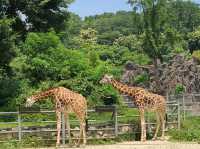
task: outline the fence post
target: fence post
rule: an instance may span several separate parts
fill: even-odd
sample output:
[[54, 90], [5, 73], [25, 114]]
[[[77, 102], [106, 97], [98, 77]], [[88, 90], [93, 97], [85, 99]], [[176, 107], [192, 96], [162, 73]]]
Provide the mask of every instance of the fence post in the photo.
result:
[[22, 138], [22, 134], [21, 121], [21, 115], [19, 109], [18, 112], [18, 138], [21, 143]]
[[119, 136], [118, 135], [118, 117], [117, 110], [117, 106], [115, 106], [114, 110], [115, 124], [115, 137]]
[[167, 91], [166, 98], [167, 102], [169, 102], [169, 93]]
[[180, 100], [178, 98], [178, 130], [180, 130], [181, 121], [181, 117], [180, 114], [181, 116], [180, 109]]
[[61, 114], [62, 128], [62, 144], [65, 145], [66, 136], [64, 135], [66, 134], [65, 131], [65, 117], [63, 111]]
[[182, 104], [183, 112], [183, 118], [185, 121], [185, 94], [183, 94], [183, 104], [182, 102], [183, 106]]

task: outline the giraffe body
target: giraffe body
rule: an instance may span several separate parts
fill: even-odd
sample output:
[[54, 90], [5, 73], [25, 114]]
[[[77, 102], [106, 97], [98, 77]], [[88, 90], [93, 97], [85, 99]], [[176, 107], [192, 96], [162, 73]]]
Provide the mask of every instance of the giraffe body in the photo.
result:
[[161, 139], [164, 139], [165, 120], [166, 106], [166, 102], [164, 97], [150, 92], [142, 88], [138, 87], [131, 87], [123, 84], [115, 80], [112, 76], [107, 75], [106, 74], [100, 82], [101, 83], [105, 83], [110, 84], [122, 93], [125, 94], [130, 95], [128, 96], [132, 97], [132, 100], [139, 110], [141, 122], [141, 141], [145, 141], [146, 139], [146, 128], [144, 115], [146, 110], [154, 111], [156, 114], [157, 123], [156, 130], [154, 135], [153, 140], [156, 140], [157, 138], [157, 134], [159, 130], [160, 124], [162, 127], [162, 134]]
[[66, 126], [68, 131], [69, 139], [69, 143], [71, 143], [70, 128], [69, 117], [69, 113], [75, 113], [75, 114], [78, 119], [80, 123], [80, 137], [78, 143], [79, 145], [82, 138], [84, 146], [86, 143], [86, 134], [85, 130], [86, 124], [85, 119], [86, 121], [87, 103], [85, 97], [84, 97], [80, 94], [74, 92], [66, 88], [62, 87], [58, 87], [58, 88], [49, 89], [49, 90], [41, 92], [37, 94], [30, 96], [32, 97], [27, 98], [26, 105], [28, 107], [32, 106], [32, 104], [38, 101], [48, 97], [52, 97], [52, 99], [55, 104], [55, 108], [57, 119], [57, 143], [56, 141], [57, 146], [60, 145], [60, 141], [61, 121], [61, 112], [63, 112], [66, 120], [67, 120]]

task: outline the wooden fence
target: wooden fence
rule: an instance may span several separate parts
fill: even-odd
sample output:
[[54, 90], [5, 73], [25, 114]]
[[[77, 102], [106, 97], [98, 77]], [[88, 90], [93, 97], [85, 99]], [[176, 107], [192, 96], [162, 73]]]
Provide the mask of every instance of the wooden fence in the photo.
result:
[[[134, 113], [129, 116], [122, 115], [120, 110], [115, 106], [101, 106], [94, 109], [88, 110], [88, 115], [96, 113], [104, 114], [105, 113], [110, 113], [110, 118], [105, 121], [95, 119], [95, 118], [88, 120], [89, 124], [89, 129], [87, 133], [87, 139], [98, 139], [115, 138], [125, 133], [140, 133], [139, 124], [132, 121], [134, 118], [139, 122], [139, 115]], [[46, 123], [47, 125], [43, 127], [35, 126], [23, 126], [25, 122], [24, 115], [30, 115], [34, 116], [36, 114], [54, 114], [55, 111], [42, 110], [38, 109], [30, 109], [29, 111], [20, 109], [18, 112], [0, 112], [0, 116], [9, 117], [14, 117], [18, 121], [8, 122], [0, 122], [0, 125], [5, 124], [3, 125], [8, 125], [13, 124], [18, 127], [9, 129], [5, 128], [0, 130], [0, 137], [2, 134], [4, 139], [6, 135], [11, 139], [15, 138], [17, 142], [18, 141], [22, 141], [24, 136], [28, 134], [38, 134], [40, 137], [43, 133], [47, 133], [49, 137], [53, 132], [55, 137], [56, 131], [56, 121], [49, 120], [39, 121], [42, 123]], [[170, 102], [167, 104], [168, 110], [168, 116], [171, 117], [167, 123], [172, 126], [180, 128], [180, 105], [175, 102]], [[152, 121], [149, 117], [149, 113], [146, 116], [146, 123], [148, 132], [152, 134], [152, 130], [155, 126], [155, 121]], [[61, 133], [62, 139], [62, 143], [65, 144], [67, 137], [66, 133], [64, 116], [62, 116], [62, 129]], [[80, 128], [74, 128], [70, 130], [73, 132], [78, 132]], [[129, 118], [132, 120], [124, 122], [120, 119]], [[73, 119], [69, 121], [78, 124], [78, 121]], [[43, 137], [41, 139], [49, 140]], [[77, 140], [77, 137], [72, 138]], [[133, 107], [126, 109], [133, 109]], [[134, 129], [136, 127], [139, 129]], [[52, 125], [49, 124], [54, 124]]]
[[167, 95], [166, 97], [168, 102], [173, 102], [173, 101], [177, 102], [180, 106], [181, 117], [183, 117], [183, 119], [186, 119], [187, 116], [200, 116], [200, 94], [182, 94], [180, 95]]

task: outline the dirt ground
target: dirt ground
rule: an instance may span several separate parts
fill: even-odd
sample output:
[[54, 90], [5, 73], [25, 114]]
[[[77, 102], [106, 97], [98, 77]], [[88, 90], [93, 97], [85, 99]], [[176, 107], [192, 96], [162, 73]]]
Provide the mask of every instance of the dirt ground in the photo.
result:
[[[165, 141], [148, 141], [144, 143], [142, 142], [127, 142], [119, 143], [111, 145], [88, 145], [83, 149], [200, 149], [200, 144], [194, 143], [176, 143]], [[60, 147], [60, 149], [78, 149], [76, 148], [70, 148], [66, 146], [64, 147]], [[43, 149], [55, 149], [53, 148], [40, 148]], [[83, 148], [82, 146], [81, 148]]]

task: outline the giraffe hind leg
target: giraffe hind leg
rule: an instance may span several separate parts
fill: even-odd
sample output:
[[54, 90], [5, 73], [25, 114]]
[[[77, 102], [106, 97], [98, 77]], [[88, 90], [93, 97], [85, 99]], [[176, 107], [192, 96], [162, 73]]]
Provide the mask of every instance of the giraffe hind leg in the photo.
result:
[[140, 109], [139, 112], [140, 112], [141, 126], [141, 141], [146, 141], [146, 128], [144, 114], [144, 109]]
[[80, 124], [80, 133], [78, 141], [77, 146], [80, 146], [81, 141], [83, 137], [83, 125], [81, 121]]

